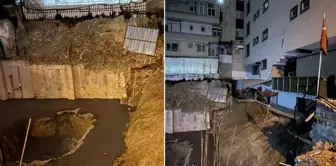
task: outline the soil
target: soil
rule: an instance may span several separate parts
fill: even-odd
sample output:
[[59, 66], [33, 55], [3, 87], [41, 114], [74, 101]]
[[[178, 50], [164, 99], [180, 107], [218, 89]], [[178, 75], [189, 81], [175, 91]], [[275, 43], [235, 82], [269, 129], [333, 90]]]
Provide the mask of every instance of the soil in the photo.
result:
[[[129, 116], [128, 110], [132, 110], [128, 106], [120, 104], [119, 100], [76, 100], [72, 101], [68, 100], [12, 100], [0, 103], [0, 122], [1, 130], [15, 126], [20, 127], [16, 123], [27, 124], [29, 117], [34, 120], [49, 117], [57, 117], [61, 121], [69, 119], [69, 116], [63, 119], [55, 115], [57, 111], [68, 110], [73, 110], [81, 108], [78, 112], [79, 116], [92, 114], [95, 120], [94, 127], [86, 136], [82, 145], [73, 154], [65, 156], [62, 158], [48, 163], [45, 165], [66, 165], [73, 166], [81, 165], [85, 166], [100, 165], [112, 165], [114, 160], [125, 151], [125, 147], [123, 133], [125, 132], [126, 126]], [[39, 159], [46, 159], [50, 157], [57, 157], [68, 151], [74, 146], [63, 144], [68, 141], [73, 142], [68, 139], [60, 139], [60, 137], [50, 136], [51, 139], [39, 138], [34, 139], [30, 136], [28, 140], [26, 152], [24, 160], [29, 161]], [[67, 131], [65, 132], [55, 132], [60, 134], [65, 133], [67, 138], [71, 135], [72, 139], [82, 135], [85, 127], [75, 127], [79, 130], [71, 130], [71, 127], [61, 126], [58, 127], [63, 129], [59, 131]], [[32, 122], [31, 135], [41, 134], [45, 136], [54, 134], [52, 127], [41, 128], [37, 131]], [[17, 155], [9, 161], [8, 165], [14, 165], [20, 159]], [[82, 124], [78, 126], [84, 126], [91, 123], [84, 123], [80, 118], [76, 120], [72, 119], [72, 122], [77, 121], [75, 124]], [[25, 126], [20, 134], [16, 135], [21, 139], [24, 139], [25, 131]], [[17, 150], [20, 155], [22, 147], [18, 147]], [[48, 128], [47, 133], [43, 130]], [[61, 124], [67, 124], [62, 122]], [[76, 131], [76, 133], [70, 132]]]
[[87, 68], [94, 70], [102, 69], [131, 68], [141, 68], [147, 66], [153, 65], [157, 63], [161, 64], [163, 52], [163, 39], [159, 39], [155, 56], [151, 56], [130, 52], [123, 49], [124, 39], [127, 25], [136, 25], [140, 23], [147, 28], [153, 21], [157, 22], [158, 18], [146, 19], [141, 17], [128, 21], [118, 19], [100, 18], [80, 22], [71, 28], [66, 24], [60, 21], [55, 20], [29, 21], [24, 24], [26, 31], [18, 33], [19, 39], [19, 51], [22, 59], [27, 59], [32, 64], [64, 64], [83, 65]]
[[128, 130], [125, 137], [125, 141], [127, 148], [126, 152], [113, 164], [116, 166], [145, 166], [164, 165], [164, 106], [164, 72], [162, 68], [160, 68], [150, 77], [147, 83], [142, 91], [142, 95], [140, 99], [139, 103], [135, 111], [131, 113], [130, 120], [128, 123]]
[[290, 164], [294, 164], [295, 155], [299, 149], [300, 153], [305, 153], [305, 149], [309, 149], [306, 144], [301, 142], [286, 131], [290, 125], [289, 119], [283, 118], [272, 114], [264, 107], [256, 103], [241, 103], [235, 102], [232, 107], [232, 111], [222, 112], [222, 116], [216, 116], [222, 119], [216, 119], [224, 123], [221, 124], [218, 134], [219, 140], [219, 151], [220, 163], [226, 165], [239, 166], [237, 165], [270, 166], [279, 165], [279, 162]]

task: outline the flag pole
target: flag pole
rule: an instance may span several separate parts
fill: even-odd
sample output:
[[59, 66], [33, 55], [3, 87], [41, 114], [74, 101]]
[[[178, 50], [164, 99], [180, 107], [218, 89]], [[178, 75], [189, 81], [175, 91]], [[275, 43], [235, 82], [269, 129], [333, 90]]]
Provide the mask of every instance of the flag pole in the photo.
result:
[[321, 70], [322, 56], [322, 51], [320, 51], [319, 64], [318, 73], [317, 88], [317, 97], [319, 97], [319, 91], [320, 87], [319, 89], [320, 85]]
[[[320, 52], [319, 62], [318, 73], [317, 88], [317, 95], [315, 96], [319, 97], [320, 83], [321, 74], [321, 70], [322, 56], [322, 49]], [[324, 20], [326, 16], [326, 15], [324, 12]]]

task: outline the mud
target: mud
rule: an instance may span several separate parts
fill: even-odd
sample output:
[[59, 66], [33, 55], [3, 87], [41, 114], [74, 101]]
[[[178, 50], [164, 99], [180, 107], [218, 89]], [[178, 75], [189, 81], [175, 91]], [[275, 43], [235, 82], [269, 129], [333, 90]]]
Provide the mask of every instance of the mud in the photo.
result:
[[[129, 117], [128, 112], [129, 108], [125, 105], [121, 105], [119, 100], [77, 100], [73, 101], [65, 100], [13, 100], [0, 103], [0, 126], [3, 133], [19, 133], [15, 135], [20, 145], [24, 137], [29, 117], [33, 119], [25, 153], [24, 160], [27, 163], [36, 160], [47, 160], [51, 158], [64, 157], [47, 163], [46, 165], [81, 165], [85, 166], [98, 165], [112, 165], [114, 160], [125, 151], [125, 145], [123, 139], [123, 132], [125, 132], [127, 122]], [[22, 146], [13, 144], [13, 149], [10, 156], [7, 161], [7, 165], [14, 165], [18, 161], [21, 154]], [[57, 112], [63, 110], [76, 110], [74, 109], [81, 108], [76, 115], [75, 111], [71, 113], [67, 112], [57, 115]], [[80, 140], [92, 125], [93, 122], [94, 127], [86, 136], [82, 143]], [[71, 155], [63, 156], [74, 149], [77, 149]]]

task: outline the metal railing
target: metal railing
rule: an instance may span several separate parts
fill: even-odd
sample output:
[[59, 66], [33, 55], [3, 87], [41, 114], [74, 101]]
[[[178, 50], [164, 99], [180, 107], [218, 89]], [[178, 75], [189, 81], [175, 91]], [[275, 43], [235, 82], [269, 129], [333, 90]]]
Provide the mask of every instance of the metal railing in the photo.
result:
[[[330, 105], [334, 109], [336, 109], [336, 99], [329, 98], [328, 95], [327, 88], [328, 90], [326, 79], [320, 77], [320, 81], [319, 94], [317, 94], [317, 77], [280, 77], [276, 78], [272, 78], [272, 89], [282, 91], [284, 92], [301, 93], [305, 95], [301, 98], [308, 99], [319, 98], [317, 99], [322, 100]], [[308, 94], [311, 97], [307, 97]]]
[[277, 78], [272, 78], [272, 89], [286, 92], [299, 93], [315, 96], [317, 95], [317, 86], [316, 81], [317, 83], [317, 77], [279, 77]]

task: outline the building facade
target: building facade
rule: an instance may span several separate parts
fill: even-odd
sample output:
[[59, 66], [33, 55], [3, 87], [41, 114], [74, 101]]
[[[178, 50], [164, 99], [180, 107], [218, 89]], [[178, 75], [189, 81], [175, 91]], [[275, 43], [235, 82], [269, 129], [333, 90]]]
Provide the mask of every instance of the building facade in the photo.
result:
[[[234, 66], [234, 62], [241, 62], [241, 57], [234, 58], [233, 54], [238, 53], [243, 55], [243, 51], [240, 50], [243, 45], [243, 30], [244, 26], [243, 16], [244, 4], [242, 0], [232, 0], [228, 1], [214, 0], [166, 0], [166, 32], [166, 75], [179, 75], [184, 74], [189, 75], [197, 75], [200, 77], [223, 78], [233, 78], [233, 68], [239, 69], [243, 68], [242, 63], [239, 63], [241, 67]], [[233, 51], [232, 45], [236, 45], [241, 48]], [[232, 17], [235, 21], [230, 21]], [[238, 44], [234, 43], [239, 40]]]
[[[332, 0], [323, 0], [319, 1], [307, 0], [285, 0], [281, 1], [273, 0], [245, 0], [245, 30], [244, 34], [245, 66], [247, 77], [250, 79], [260, 79], [269, 80], [273, 76], [281, 76], [282, 71], [289, 59], [296, 58], [296, 63], [295, 76], [317, 76], [319, 48], [319, 44], [321, 36], [323, 15], [326, 13], [328, 37], [329, 39], [329, 53], [334, 54], [332, 49], [335, 42], [336, 28], [336, 24], [332, 19], [336, 14], [336, 3]], [[331, 71], [332, 64], [326, 58], [334, 58], [326, 56], [323, 62], [326, 67], [321, 74], [331, 74], [327, 70]]]

